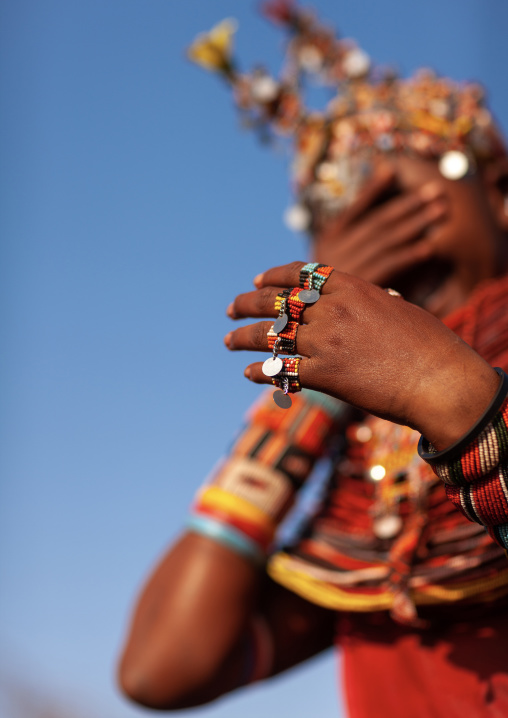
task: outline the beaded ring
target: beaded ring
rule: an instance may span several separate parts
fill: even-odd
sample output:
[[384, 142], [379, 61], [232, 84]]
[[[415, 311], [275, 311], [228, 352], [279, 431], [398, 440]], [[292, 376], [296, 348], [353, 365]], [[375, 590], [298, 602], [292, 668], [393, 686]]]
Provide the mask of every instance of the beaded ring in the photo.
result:
[[279, 373], [274, 377], [272, 379], [273, 384], [283, 391], [286, 394], [301, 391], [301, 386], [299, 378], [299, 368], [301, 360], [301, 357], [289, 357], [284, 359], [283, 360], [283, 367]]
[[289, 321], [284, 329], [277, 334], [274, 329], [273, 325], [267, 333], [268, 345], [269, 349], [273, 351], [275, 349], [276, 353], [280, 353], [292, 355], [296, 354], [296, 338], [298, 326], [299, 326], [297, 322]]
[[317, 263], [307, 263], [300, 271], [299, 283], [301, 289], [315, 289], [320, 292], [323, 286], [332, 272], [333, 271], [333, 267]]

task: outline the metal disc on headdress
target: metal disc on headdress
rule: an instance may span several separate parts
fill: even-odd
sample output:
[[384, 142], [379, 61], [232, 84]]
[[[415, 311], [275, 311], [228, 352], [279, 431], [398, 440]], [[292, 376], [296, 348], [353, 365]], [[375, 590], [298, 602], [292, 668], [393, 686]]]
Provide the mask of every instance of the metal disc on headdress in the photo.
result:
[[318, 290], [314, 289], [307, 290], [303, 290], [299, 292], [298, 297], [303, 303], [307, 304], [311, 304], [316, 302], [320, 298], [320, 294]]
[[287, 326], [288, 320], [288, 315], [286, 314], [282, 314], [276, 319], [273, 325], [273, 331], [277, 334], [278, 334]]
[[271, 377], [275, 376], [282, 370], [283, 366], [283, 361], [278, 357], [270, 357], [263, 363], [262, 370], [265, 375]]
[[290, 396], [280, 389], [273, 392], [273, 399], [276, 404], [281, 408], [286, 409], [290, 408], [292, 404], [292, 400]]
[[439, 170], [443, 177], [450, 180], [457, 180], [462, 178], [469, 172], [469, 161], [466, 155], [459, 151], [453, 150], [443, 154], [439, 161]]

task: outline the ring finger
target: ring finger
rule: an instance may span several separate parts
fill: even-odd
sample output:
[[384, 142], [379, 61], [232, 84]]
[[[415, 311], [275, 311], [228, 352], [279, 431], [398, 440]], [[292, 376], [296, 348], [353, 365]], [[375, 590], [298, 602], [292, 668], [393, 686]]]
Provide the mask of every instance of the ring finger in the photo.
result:
[[[305, 358], [300, 361], [298, 375], [302, 388], [313, 389], [313, 377], [315, 377], [315, 373], [312, 369], [312, 359]], [[273, 384], [272, 378], [264, 374], [262, 370], [263, 364], [262, 362], [255, 362], [246, 367], [244, 374], [250, 381], [260, 384]]]

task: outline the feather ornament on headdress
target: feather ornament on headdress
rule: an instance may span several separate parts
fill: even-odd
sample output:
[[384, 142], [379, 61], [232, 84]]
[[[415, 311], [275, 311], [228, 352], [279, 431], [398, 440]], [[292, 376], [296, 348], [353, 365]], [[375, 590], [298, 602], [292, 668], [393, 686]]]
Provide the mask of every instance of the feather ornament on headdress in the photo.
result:
[[[374, 66], [366, 52], [352, 40], [335, 36], [329, 27], [320, 24], [311, 12], [298, 7], [290, 0], [271, 0], [263, 5], [264, 15], [288, 31], [286, 55], [279, 77], [274, 79], [265, 69], [259, 67], [249, 73], [239, 73], [232, 58], [232, 36], [237, 27], [233, 20], [226, 20], [196, 39], [188, 50], [189, 58], [208, 69], [219, 73], [231, 84], [236, 105], [241, 113], [244, 125], [257, 131], [263, 139], [283, 136], [293, 138], [292, 182], [298, 203], [286, 213], [287, 222], [295, 229], [308, 229], [314, 214], [334, 214], [350, 204], [371, 172], [373, 158], [380, 153], [400, 152], [438, 160], [443, 176], [457, 180], [480, 163], [505, 153], [504, 143], [485, 102], [483, 89], [477, 84], [454, 82], [425, 69], [406, 79], [389, 70]], [[333, 89], [333, 97], [320, 112], [305, 107], [303, 88], [308, 77]]]

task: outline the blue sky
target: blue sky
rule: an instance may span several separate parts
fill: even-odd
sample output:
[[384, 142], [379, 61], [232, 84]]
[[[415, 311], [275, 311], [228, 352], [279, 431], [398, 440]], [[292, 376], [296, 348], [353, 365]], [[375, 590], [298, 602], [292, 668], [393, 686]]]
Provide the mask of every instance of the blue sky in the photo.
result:
[[[224, 310], [235, 294], [248, 289], [254, 276], [268, 266], [306, 257], [305, 242], [284, 228], [281, 214], [290, 201], [285, 158], [258, 146], [254, 137], [240, 130], [229, 94], [218, 80], [186, 62], [184, 49], [195, 35], [226, 16], [238, 17], [237, 54], [246, 68], [261, 60], [276, 70], [281, 39], [277, 30], [260, 18], [254, 2], [233, 0], [4, 0], [0, 7], [0, 157], [1, 428], [0, 491], [0, 709], [4, 718], [35, 718], [8, 705], [16, 684], [40, 696], [39, 705], [54, 699], [74, 708], [77, 716], [127, 718], [145, 714], [119, 698], [113, 682], [113, 665], [138, 586], [164, 548], [179, 532], [192, 496], [216, 459], [225, 451], [244, 411], [259, 391], [241, 376], [249, 357], [227, 354], [221, 341], [230, 326]], [[425, 64], [460, 79], [477, 78], [487, 86], [495, 113], [505, 131], [508, 127], [508, 95], [506, 88], [508, 6], [501, 0], [428, 0], [424, 3], [316, 0], [314, 6], [346, 35], [357, 37], [376, 61], [396, 61], [405, 74]], [[262, 687], [256, 687], [212, 707], [188, 712], [187, 716], [334, 716], [341, 714], [334, 684], [335, 660], [331, 655]]]

